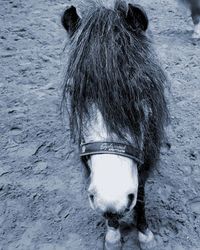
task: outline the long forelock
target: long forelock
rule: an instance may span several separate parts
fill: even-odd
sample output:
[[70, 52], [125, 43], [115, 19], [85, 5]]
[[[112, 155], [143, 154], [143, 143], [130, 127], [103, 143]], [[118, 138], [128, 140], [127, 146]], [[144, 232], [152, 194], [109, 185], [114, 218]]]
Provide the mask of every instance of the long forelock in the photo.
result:
[[[129, 27], [120, 13], [113, 9], [106, 8], [105, 6], [96, 6], [87, 16], [82, 22], [79, 30], [72, 40], [71, 52], [65, 81], [64, 96], [66, 96], [66, 92], [70, 91], [70, 114], [71, 126], [74, 136], [78, 133], [80, 137], [83, 124], [83, 119], [91, 119], [90, 114], [90, 107], [95, 106], [101, 113], [108, 131], [117, 134], [119, 138], [124, 139], [128, 133], [135, 139], [140, 139], [143, 132], [151, 141], [151, 135], [148, 134], [149, 127], [157, 128], [157, 137], [154, 143], [159, 143], [163, 134], [163, 128], [164, 124], [167, 119], [167, 110], [164, 95], [164, 84], [166, 80], [164, 73], [151, 52], [152, 51], [151, 44], [148, 39], [143, 33], [133, 30]], [[147, 119], [148, 115], [152, 119]], [[121, 8], [124, 8], [124, 3]]]

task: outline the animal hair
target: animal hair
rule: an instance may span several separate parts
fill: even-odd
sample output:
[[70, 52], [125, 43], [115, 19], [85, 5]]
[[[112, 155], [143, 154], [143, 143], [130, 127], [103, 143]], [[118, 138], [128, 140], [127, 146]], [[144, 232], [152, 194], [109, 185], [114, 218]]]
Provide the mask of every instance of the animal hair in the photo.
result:
[[164, 92], [165, 85], [167, 81], [165, 74], [160, 66], [153, 50], [151, 42], [143, 31], [129, 24], [125, 18], [127, 11], [127, 4], [122, 1], [116, 1], [114, 9], [107, 8], [103, 5], [98, 5], [90, 9], [86, 16], [82, 19], [78, 29], [71, 38], [70, 42], [71, 44], [66, 72], [63, 91], [63, 107], [69, 109], [69, 115], [72, 138], [80, 141], [85, 119], [92, 120], [91, 107], [94, 107], [100, 111], [108, 131], [117, 135], [120, 141], [126, 139], [127, 132], [139, 145], [142, 137], [145, 161], [149, 163], [154, 163], [158, 157], [162, 140], [164, 135], [164, 126], [168, 119], [168, 112]]

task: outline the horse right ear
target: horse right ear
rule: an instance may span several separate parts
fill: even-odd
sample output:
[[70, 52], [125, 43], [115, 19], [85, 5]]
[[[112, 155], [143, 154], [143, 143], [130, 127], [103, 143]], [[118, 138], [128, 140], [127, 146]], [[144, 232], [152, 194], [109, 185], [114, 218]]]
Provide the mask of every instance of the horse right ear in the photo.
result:
[[64, 11], [63, 15], [61, 19], [61, 22], [63, 26], [69, 34], [71, 37], [77, 29], [80, 21], [81, 20], [77, 13], [76, 8], [73, 6], [70, 7]]

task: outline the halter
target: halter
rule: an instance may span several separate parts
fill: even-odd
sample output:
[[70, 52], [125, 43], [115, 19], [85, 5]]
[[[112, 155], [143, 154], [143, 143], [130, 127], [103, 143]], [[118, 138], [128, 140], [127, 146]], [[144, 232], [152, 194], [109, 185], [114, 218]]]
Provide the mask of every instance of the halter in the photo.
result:
[[143, 164], [144, 163], [143, 154], [139, 149], [127, 144], [114, 142], [91, 142], [87, 143], [82, 143], [80, 146], [80, 156], [84, 163], [87, 165], [87, 161], [89, 157], [89, 156], [99, 154], [113, 154], [122, 156], [127, 157], [135, 161], [138, 165], [139, 166]]

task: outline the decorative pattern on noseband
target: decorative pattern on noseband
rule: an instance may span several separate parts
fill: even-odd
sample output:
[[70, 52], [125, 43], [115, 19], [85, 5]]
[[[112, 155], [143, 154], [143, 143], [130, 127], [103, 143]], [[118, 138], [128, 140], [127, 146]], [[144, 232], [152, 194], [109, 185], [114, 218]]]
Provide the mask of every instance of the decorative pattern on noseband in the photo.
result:
[[112, 154], [119, 155], [133, 159], [138, 165], [139, 166], [143, 164], [144, 162], [143, 158], [143, 154], [139, 149], [127, 144], [114, 142], [92, 142], [88, 143], [82, 143], [80, 146], [80, 156], [82, 160], [86, 163], [90, 155], [101, 154]]

